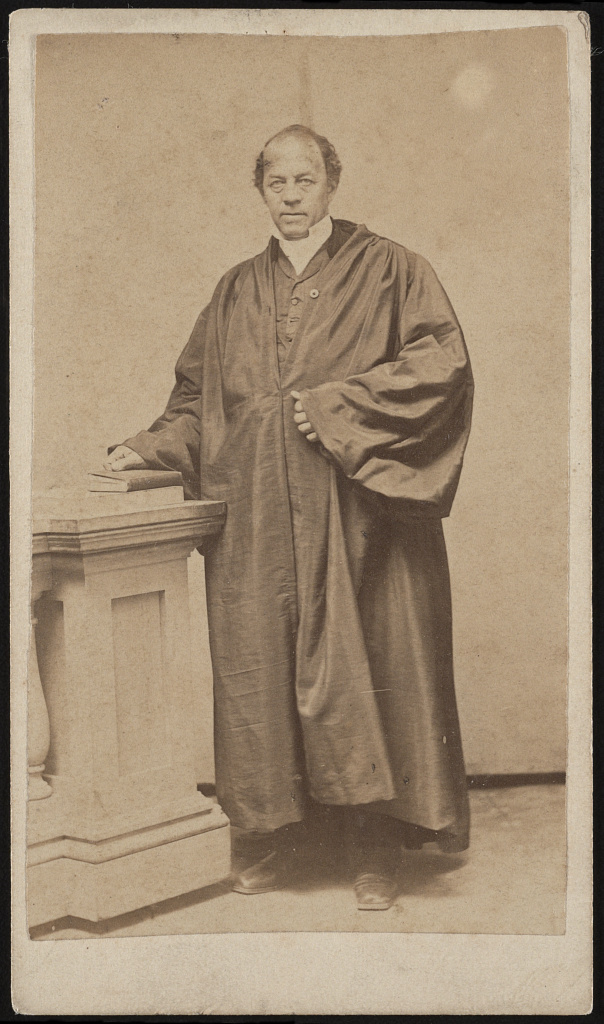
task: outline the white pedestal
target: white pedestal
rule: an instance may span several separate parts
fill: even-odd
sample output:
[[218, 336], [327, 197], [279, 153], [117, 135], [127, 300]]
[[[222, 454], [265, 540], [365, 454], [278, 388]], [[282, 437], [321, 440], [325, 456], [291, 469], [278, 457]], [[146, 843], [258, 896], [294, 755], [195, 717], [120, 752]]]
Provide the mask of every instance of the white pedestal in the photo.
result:
[[[101, 499], [84, 499], [66, 515], [36, 518], [34, 529], [34, 577], [46, 585], [36, 606], [38, 663], [50, 726], [50, 745], [43, 774], [53, 793], [45, 799], [30, 799], [28, 807], [28, 922], [31, 927], [69, 914], [97, 922], [214, 883], [228, 874], [230, 850], [228, 821], [220, 807], [197, 791], [195, 737], [190, 657], [187, 556], [222, 526], [226, 510], [222, 502], [188, 502], [119, 512], [111, 494], [111, 512]], [[121, 506], [128, 510], [130, 495], [124, 494]]]

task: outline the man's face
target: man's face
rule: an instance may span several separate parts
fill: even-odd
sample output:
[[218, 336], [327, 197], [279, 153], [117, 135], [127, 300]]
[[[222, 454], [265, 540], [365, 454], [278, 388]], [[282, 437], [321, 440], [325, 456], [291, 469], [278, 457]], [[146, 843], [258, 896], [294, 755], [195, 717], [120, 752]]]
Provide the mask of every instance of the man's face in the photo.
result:
[[264, 199], [275, 224], [287, 239], [305, 238], [310, 228], [325, 217], [334, 190], [329, 187], [324, 161], [320, 150], [313, 140], [287, 136], [269, 144], [264, 151]]

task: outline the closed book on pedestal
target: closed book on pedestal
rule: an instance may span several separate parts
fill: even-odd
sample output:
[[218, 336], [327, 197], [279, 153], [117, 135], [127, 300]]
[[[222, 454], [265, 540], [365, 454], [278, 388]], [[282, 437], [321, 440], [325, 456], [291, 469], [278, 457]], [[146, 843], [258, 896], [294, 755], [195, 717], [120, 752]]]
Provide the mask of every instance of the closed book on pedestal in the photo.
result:
[[176, 486], [182, 486], [182, 478], [180, 473], [176, 471], [141, 469], [140, 470], [112, 471], [93, 471], [88, 474], [88, 487], [89, 491], [114, 492], [126, 492]]

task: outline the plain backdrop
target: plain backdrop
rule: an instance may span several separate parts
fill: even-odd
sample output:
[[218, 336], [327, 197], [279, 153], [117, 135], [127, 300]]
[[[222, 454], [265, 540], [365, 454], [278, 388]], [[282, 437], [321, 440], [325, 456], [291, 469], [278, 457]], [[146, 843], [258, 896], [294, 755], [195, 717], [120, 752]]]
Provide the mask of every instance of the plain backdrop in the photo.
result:
[[[561, 771], [565, 766], [569, 328], [569, 130], [565, 32], [555, 27], [399, 37], [344, 38], [120, 34], [41, 36], [36, 53], [36, 236], [34, 490], [86, 486], [86, 471], [99, 466], [107, 448], [150, 424], [163, 408], [172, 385], [174, 362], [223, 272], [265, 248], [271, 224], [251, 180], [256, 156], [266, 139], [290, 122], [308, 123], [334, 143], [345, 168], [331, 213], [359, 222], [423, 254], [434, 265], [464, 328], [477, 382], [474, 424], [458, 495], [445, 526], [452, 574], [457, 691], [468, 772], [492, 773]], [[199, 701], [200, 779], [212, 779], [211, 670], [206, 636], [201, 557], [190, 560], [193, 660]]]

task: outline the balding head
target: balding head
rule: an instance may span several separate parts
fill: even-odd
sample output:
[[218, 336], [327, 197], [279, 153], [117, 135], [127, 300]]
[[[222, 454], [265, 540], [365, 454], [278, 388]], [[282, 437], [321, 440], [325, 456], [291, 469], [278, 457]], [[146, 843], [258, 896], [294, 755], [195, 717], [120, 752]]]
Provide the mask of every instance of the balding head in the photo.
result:
[[[268, 140], [256, 161], [254, 177], [254, 184], [264, 197], [264, 180], [265, 168], [270, 165], [272, 155], [269, 147], [274, 143], [285, 142], [291, 139], [299, 141], [302, 145], [307, 144], [313, 150], [318, 149], [325, 168], [330, 191], [335, 192], [339, 182], [341, 171], [341, 165], [335, 149], [329, 140], [303, 125], [295, 124], [286, 127]], [[276, 149], [273, 145], [273, 154]]]

